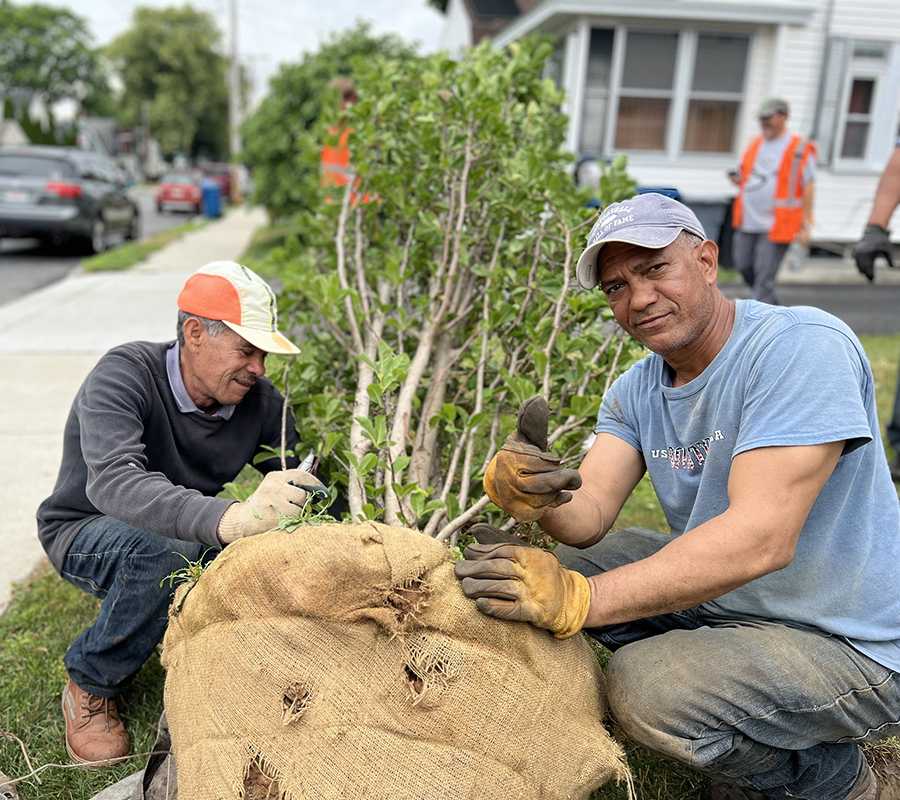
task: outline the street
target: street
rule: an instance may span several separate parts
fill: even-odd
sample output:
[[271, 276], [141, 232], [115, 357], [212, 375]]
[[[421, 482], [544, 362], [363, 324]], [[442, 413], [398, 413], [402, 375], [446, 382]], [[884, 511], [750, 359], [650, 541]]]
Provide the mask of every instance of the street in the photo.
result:
[[[0, 305], [4, 304], [61, 279], [78, 266], [86, 256], [61, 248], [42, 246], [35, 239], [0, 239]], [[156, 210], [154, 190], [150, 187], [131, 191], [132, 197], [137, 201], [141, 211], [141, 238], [147, 238], [164, 230], [184, 224], [192, 219], [192, 214], [167, 212], [160, 215]]]
[[[858, 334], [887, 334], [900, 332], [900, 282], [885, 283], [876, 280], [875, 284], [809, 283], [779, 283], [777, 291], [781, 303], [788, 306], [806, 305], [821, 308], [843, 320]], [[33, 239], [2, 239], [0, 243], [0, 305], [60, 280], [78, 265], [85, 256], [41, 246]], [[167, 229], [184, 224], [192, 219], [191, 214], [167, 212], [162, 214], [157, 213], [153, 189], [145, 188], [132, 192], [142, 212], [142, 239]], [[731, 299], [752, 297], [752, 292], [742, 282], [720, 282], [723, 293]]]
[[[820, 284], [796, 284], [778, 284], [777, 291], [779, 301], [786, 306], [811, 306], [820, 308], [840, 318], [858, 335], [875, 334], [888, 334], [900, 332], [900, 284], [870, 284], [866, 285]], [[752, 297], [752, 291], [742, 283], [722, 283], [720, 286], [724, 295], [731, 299]]]

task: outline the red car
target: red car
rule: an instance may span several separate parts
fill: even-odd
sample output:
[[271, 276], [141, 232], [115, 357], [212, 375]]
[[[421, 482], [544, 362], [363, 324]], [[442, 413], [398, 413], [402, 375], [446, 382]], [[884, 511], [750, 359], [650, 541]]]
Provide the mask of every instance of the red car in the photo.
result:
[[223, 202], [229, 202], [231, 198], [231, 165], [227, 163], [213, 162], [205, 162], [197, 165], [204, 178], [209, 178], [215, 180], [221, 186], [221, 195]]
[[183, 209], [192, 210], [196, 213], [201, 212], [202, 200], [201, 178], [198, 174], [186, 172], [172, 172], [164, 175], [158, 183], [156, 198], [157, 210], [161, 213], [167, 205]]

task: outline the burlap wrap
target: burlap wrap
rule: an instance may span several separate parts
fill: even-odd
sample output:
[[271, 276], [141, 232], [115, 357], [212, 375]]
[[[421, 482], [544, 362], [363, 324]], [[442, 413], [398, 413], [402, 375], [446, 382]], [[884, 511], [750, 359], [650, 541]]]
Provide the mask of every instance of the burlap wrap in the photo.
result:
[[305, 527], [292, 533], [272, 532], [230, 544], [173, 612], [164, 643], [163, 662], [167, 670], [165, 701], [178, 769], [180, 797], [195, 800], [254, 797], [251, 787], [275, 779], [269, 794], [289, 800], [461, 800], [587, 798], [595, 786], [628, 776], [622, 753], [603, 728], [606, 681], [583, 637], [562, 641], [529, 625], [498, 621], [482, 615], [460, 590], [445, 547], [420, 533], [375, 523]]

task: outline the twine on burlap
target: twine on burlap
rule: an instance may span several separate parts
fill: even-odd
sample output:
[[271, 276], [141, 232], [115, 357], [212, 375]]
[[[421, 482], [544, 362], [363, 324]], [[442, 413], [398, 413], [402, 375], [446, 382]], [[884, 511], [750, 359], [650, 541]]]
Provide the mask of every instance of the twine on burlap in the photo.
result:
[[622, 751], [604, 729], [605, 678], [583, 636], [561, 641], [529, 625], [499, 621], [482, 615], [461, 591], [445, 546], [417, 532], [375, 523], [304, 527], [293, 532], [275, 531], [230, 544], [196, 583], [169, 625], [164, 644], [165, 699], [179, 779], [179, 794], [192, 800], [270, 796], [284, 800], [365, 798], [369, 800], [505, 800], [509, 798], [584, 799], [605, 781], [630, 778]]

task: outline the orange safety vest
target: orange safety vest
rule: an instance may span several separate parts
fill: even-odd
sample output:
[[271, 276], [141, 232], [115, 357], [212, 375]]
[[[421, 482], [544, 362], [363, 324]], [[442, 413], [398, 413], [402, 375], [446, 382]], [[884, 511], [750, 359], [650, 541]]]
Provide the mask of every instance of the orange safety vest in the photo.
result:
[[[320, 156], [320, 184], [325, 187], [344, 188], [353, 174], [350, 165], [350, 150], [348, 142], [352, 128], [331, 128], [328, 134], [332, 137], [337, 136], [337, 145], [325, 144], [322, 149]], [[350, 200], [353, 205], [370, 202], [367, 194], [360, 197], [357, 193], [352, 191]], [[354, 182], [354, 189], [359, 185], [358, 177]], [[332, 201], [332, 197], [327, 197], [328, 202]]]
[[[784, 153], [779, 170], [775, 194], [775, 217], [773, 225], [768, 234], [768, 239], [776, 243], [791, 243], [800, 231], [803, 221], [803, 194], [802, 175], [809, 157], [816, 155], [816, 147], [814, 143], [794, 134]], [[734, 229], [739, 229], [742, 218], [742, 197], [745, 184], [751, 173], [764, 137], [758, 136], [748, 147], [742, 159], [740, 188], [732, 209], [732, 223]]]

